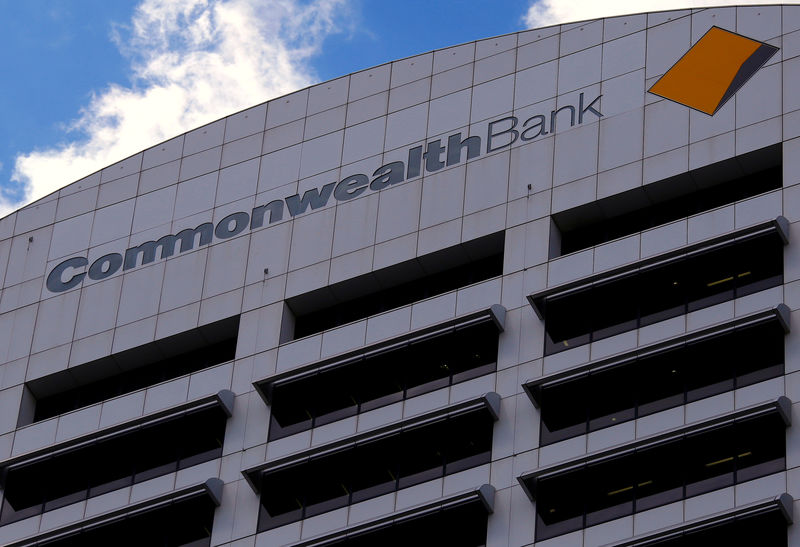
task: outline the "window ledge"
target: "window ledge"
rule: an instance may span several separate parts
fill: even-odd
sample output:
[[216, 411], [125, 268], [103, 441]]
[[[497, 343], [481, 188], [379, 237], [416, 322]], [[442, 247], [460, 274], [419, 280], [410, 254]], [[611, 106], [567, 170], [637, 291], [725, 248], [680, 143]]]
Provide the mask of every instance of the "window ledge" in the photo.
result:
[[707, 250], [716, 246], [721, 245], [736, 239], [741, 239], [769, 233], [776, 233], [785, 246], [789, 240], [789, 222], [782, 215], [773, 220], [729, 233], [719, 237], [692, 244], [611, 270], [572, 281], [527, 296], [530, 305], [541, 320], [545, 318], [544, 303], [547, 299], [557, 296], [561, 297], [585, 289], [598, 282], [608, 282], [615, 278], [629, 274], [642, 268], [656, 264], [663, 264], [679, 259], [685, 255]]
[[495, 421], [499, 418], [500, 410], [500, 396], [492, 391], [482, 396], [452, 405], [394, 424], [351, 436], [346, 438], [299, 452], [276, 460], [263, 463], [241, 471], [255, 493], [260, 494], [260, 484], [259, 477], [265, 473], [274, 471], [280, 468], [292, 466], [305, 461], [313, 457], [318, 457], [329, 452], [335, 452], [368, 441], [376, 440], [396, 434], [403, 430], [451, 417], [482, 410], [488, 412]]
[[782, 396], [773, 401], [757, 404], [747, 408], [737, 410], [711, 419], [647, 437], [620, 446], [575, 458], [543, 467], [520, 475], [517, 479], [531, 502], [535, 502], [536, 494], [536, 485], [539, 480], [547, 476], [558, 475], [580, 467], [631, 452], [642, 447], [659, 445], [691, 433], [743, 419], [762, 415], [777, 414], [788, 428], [791, 424], [791, 411], [792, 403], [786, 396]]
[[[23, 464], [27, 465], [43, 459], [49, 458], [64, 452], [70, 451], [92, 443], [102, 438], [105, 439], [125, 434], [130, 431], [146, 425], [153, 425], [188, 412], [193, 412], [205, 408], [220, 407], [228, 417], [232, 416], [234, 404], [234, 393], [229, 390], [221, 390], [216, 394], [178, 405], [167, 409], [106, 428], [44, 448], [18, 455], [0, 462], [0, 471], [4, 471], [12, 467]], [[0, 473], [0, 476], [5, 477], [6, 473]], [[0, 481], [0, 487], [4, 486]]]
[[397, 512], [387, 516], [342, 529], [334, 533], [292, 544], [292, 547], [325, 547], [336, 544], [348, 537], [360, 535], [368, 531], [376, 531], [424, 516], [430, 513], [471, 503], [478, 502], [485, 508], [487, 515], [493, 513], [495, 488], [487, 483], [473, 490], [452, 496], [446, 497], [431, 503], [405, 511]]
[[209, 478], [205, 482], [174, 491], [164, 495], [134, 504], [128, 505], [123, 508], [105, 513], [73, 523], [67, 526], [33, 536], [7, 545], [7, 547], [34, 547], [46, 541], [50, 541], [71, 535], [82, 530], [90, 530], [95, 527], [105, 526], [132, 516], [151, 511], [178, 502], [202, 496], [209, 498], [214, 505], [218, 507], [221, 503], [223, 490], [223, 482], [218, 478]]
[[589, 362], [579, 366], [556, 372], [522, 382], [522, 386], [534, 406], [540, 409], [540, 402], [537, 397], [535, 389], [549, 384], [563, 381], [573, 377], [582, 375], [593, 370], [619, 365], [625, 362], [635, 360], [640, 356], [666, 350], [673, 346], [684, 344], [694, 340], [722, 333], [733, 328], [776, 320], [787, 334], [790, 332], [790, 308], [781, 302], [770, 309], [737, 318], [731, 321], [669, 339], [659, 341], [649, 345], [642, 346], [622, 354], [611, 357]]
[[304, 366], [276, 374], [252, 383], [267, 406], [272, 404], [272, 386], [289, 381], [294, 381], [315, 374], [321, 370], [328, 370], [347, 365], [373, 353], [390, 351], [395, 347], [402, 347], [413, 341], [419, 341], [437, 335], [444, 331], [489, 321], [493, 322], [499, 333], [503, 332], [505, 321], [506, 309], [497, 303], [488, 308], [415, 331], [333, 357], [319, 360]]
[[647, 547], [658, 544], [673, 537], [677, 538], [685, 533], [698, 531], [716, 526], [725, 521], [737, 518], [753, 516], [773, 512], [779, 512], [783, 517], [788, 525], [793, 524], [793, 499], [787, 492], [776, 496], [741, 506], [729, 511], [722, 512], [710, 517], [703, 517], [682, 523], [676, 526], [661, 529], [653, 533], [644, 534], [618, 542], [608, 544], [603, 547]]

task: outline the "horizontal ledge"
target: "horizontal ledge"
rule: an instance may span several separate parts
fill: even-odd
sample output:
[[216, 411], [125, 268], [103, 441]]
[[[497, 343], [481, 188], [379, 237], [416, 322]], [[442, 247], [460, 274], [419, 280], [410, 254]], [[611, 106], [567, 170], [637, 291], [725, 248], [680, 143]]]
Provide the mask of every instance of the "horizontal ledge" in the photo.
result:
[[[0, 472], [22, 464], [27, 465], [87, 446], [101, 440], [105, 440], [122, 435], [145, 426], [155, 425], [188, 412], [193, 412], [207, 408], [220, 407], [229, 418], [232, 414], [234, 405], [234, 393], [229, 390], [222, 390], [217, 393], [171, 407], [164, 410], [143, 416], [71, 439], [63, 441], [47, 447], [19, 455], [0, 462]], [[4, 480], [6, 473], [0, 473]]]
[[205, 482], [184, 488], [153, 498], [129, 505], [119, 509], [81, 520], [72, 524], [26, 538], [26, 539], [9, 544], [5, 547], [34, 547], [42, 542], [48, 542], [69, 536], [81, 530], [90, 530], [96, 527], [108, 525], [139, 514], [152, 511], [172, 504], [206, 495], [216, 507], [221, 503], [223, 488], [223, 482], [218, 478], [209, 478]]
[[335, 356], [316, 361], [307, 365], [272, 375], [266, 378], [253, 382], [254, 387], [267, 405], [271, 405], [271, 392], [273, 386], [286, 382], [299, 380], [313, 375], [322, 370], [328, 370], [349, 365], [371, 355], [388, 352], [405, 346], [410, 343], [432, 338], [449, 330], [463, 328], [486, 322], [492, 322], [501, 333], [504, 329], [506, 309], [497, 303], [488, 308], [417, 330], [386, 340]]
[[495, 488], [488, 484], [484, 484], [479, 487], [453, 496], [449, 496], [424, 505], [349, 527], [330, 534], [292, 544], [291, 547], [326, 547], [334, 544], [348, 537], [363, 535], [373, 531], [383, 530], [388, 527], [412, 520], [440, 510], [445, 510], [472, 503], [479, 503], [486, 509], [487, 515], [493, 513], [494, 504]]
[[262, 474], [293, 466], [315, 458], [322, 457], [327, 454], [337, 452], [356, 445], [374, 441], [394, 435], [406, 429], [415, 428], [453, 416], [460, 416], [470, 412], [483, 410], [489, 413], [495, 421], [499, 418], [500, 408], [500, 396], [492, 391], [483, 396], [458, 403], [392, 424], [351, 436], [329, 443], [307, 449], [291, 455], [242, 470], [242, 474], [256, 493], [260, 493], [260, 483], [258, 479]]
[[732, 519], [759, 515], [775, 511], [780, 513], [784, 518], [787, 525], [792, 524], [793, 520], [793, 499], [787, 492], [773, 497], [751, 503], [708, 517], [701, 517], [672, 527], [664, 528], [652, 533], [644, 534], [618, 542], [608, 544], [603, 547], [648, 547], [656, 545], [666, 540], [679, 537], [685, 534], [710, 528]]
[[556, 296], [562, 296], [585, 289], [599, 282], [607, 282], [619, 277], [627, 275], [641, 269], [670, 263], [687, 255], [705, 251], [739, 239], [748, 239], [762, 234], [775, 233], [780, 237], [785, 246], [789, 240], [789, 223], [782, 215], [775, 219], [720, 236], [715, 238], [692, 244], [607, 271], [562, 284], [527, 296], [528, 301], [540, 319], [544, 319], [544, 311], [542, 305], [546, 299]]
[[[615, 447], [590, 454], [582, 455], [572, 459], [547, 466], [520, 475], [517, 479], [530, 500], [535, 501], [536, 482], [540, 479], [562, 474], [582, 467], [588, 464], [594, 464], [632, 452], [639, 449], [654, 447], [685, 436], [689, 434], [716, 428], [738, 420], [757, 417], [762, 415], [777, 414], [788, 428], [791, 424], [791, 411], [792, 403], [786, 396], [781, 396], [773, 401], [758, 404], [721, 415], [709, 420], [703, 421], [640, 439]], [[534, 482], [530, 487], [526, 482], [528, 481]]]
[[758, 312], [731, 320], [724, 323], [637, 348], [621, 354], [591, 362], [575, 367], [523, 382], [522, 386], [529, 398], [536, 408], [540, 408], [540, 402], [536, 399], [535, 388], [557, 383], [583, 375], [589, 372], [603, 368], [607, 368], [646, 357], [652, 354], [667, 351], [674, 347], [733, 329], [756, 324], [766, 323], [773, 320], [778, 322], [786, 333], [790, 333], [790, 308], [781, 302], [771, 309]]

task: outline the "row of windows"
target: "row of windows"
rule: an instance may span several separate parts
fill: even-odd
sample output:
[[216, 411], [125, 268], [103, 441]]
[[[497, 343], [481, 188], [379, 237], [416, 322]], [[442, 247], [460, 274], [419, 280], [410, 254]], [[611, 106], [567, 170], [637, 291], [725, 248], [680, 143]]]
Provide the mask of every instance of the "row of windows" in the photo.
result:
[[418, 258], [398, 264], [324, 288], [320, 294], [312, 293], [288, 299], [286, 304], [294, 313], [294, 339], [310, 335], [448, 292], [495, 277], [502, 275], [505, 232], [498, 232]]
[[585, 288], [545, 297], [533, 297], [534, 304], [545, 318], [545, 354], [551, 354], [612, 336], [782, 284], [783, 280], [783, 240], [773, 229], [766, 233], [738, 239], [703, 250], [693, 252], [668, 261], [640, 268], [606, 281], [600, 280]]
[[784, 328], [775, 318], [767, 322], [747, 325], [676, 344], [658, 352], [649, 353], [552, 384], [538, 385], [529, 388], [541, 411], [540, 442], [544, 445], [614, 425], [782, 375], [784, 371]]
[[312, 457], [304, 462], [272, 471], [263, 472], [259, 480], [261, 495], [258, 528], [259, 532], [270, 529], [447, 475], [490, 462], [491, 454], [493, 418], [487, 410], [475, 410], [467, 413], [403, 430], [393, 435], [343, 448], [336, 452]]
[[710, 430], [686, 435], [655, 446], [643, 447], [616, 457], [602, 460], [547, 477], [522, 479], [536, 499], [536, 540], [539, 541], [590, 526], [781, 471], [785, 469], [785, 423], [776, 412], [762, 417], [745, 419]]
[[265, 386], [266, 395], [271, 404], [271, 419], [268, 439], [273, 440], [454, 384], [496, 371], [498, 331], [493, 321], [487, 318], [483, 323], [462, 328], [457, 327], [431, 338], [409, 342], [403, 346], [365, 355], [358, 359], [332, 369], [320, 371], [313, 375]]
[[[176, 378], [214, 366], [234, 359], [239, 320], [238, 316], [201, 327], [195, 332], [182, 334], [141, 346], [114, 356], [80, 366], [86, 372], [105, 370], [106, 377], [91, 382], [74, 385], [75, 380], [72, 376], [61, 378], [58, 383], [59, 389], [47, 395], [37, 396], [33, 421], [39, 421]], [[166, 348], [173, 353], [176, 347], [187, 348], [179, 353], [163, 356]], [[36, 380], [28, 386], [35, 395], [39, 390]], [[113, 369], [115, 373], [108, 375], [108, 371]], [[40, 382], [46, 382], [49, 378], [42, 378]], [[102, 376], [101, 371], [94, 374]]]
[[[560, 251], [557, 255], [564, 255], [620, 238], [680, 219], [780, 188], [782, 184], [781, 152], [779, 146], [773, 150], [758, 151], [774, 156], [767, 163], [773, 165], [751, 174], [735, 178], [710, 186], [697, 187], [690, 178], [692, 173], [680, 175], [681, 181], [673, 179], [644, 186], [553, 215], [553, 220], [559, 229]], [[740, 169], [739, 165], [730, 165], [741, 159], [727, 160], [721, 169], [728, 172]], [[630, 205], [635, 203], [641, 205], [632, 210]], [[598, 208], [605, 214], [596, 214]], [[715, 169], [713, 165], [703, 169]], [[675, 196], [668, 200], [663, 196]]]
[[166, 474], [221, 457], [227, 415], [219, 406], [184, 414], [153, 425], [149, 425], [67, 451], [57, 453], [45, 458], [4, 468], [2, 478], [4, 493], [0, 522], [3, 525]]

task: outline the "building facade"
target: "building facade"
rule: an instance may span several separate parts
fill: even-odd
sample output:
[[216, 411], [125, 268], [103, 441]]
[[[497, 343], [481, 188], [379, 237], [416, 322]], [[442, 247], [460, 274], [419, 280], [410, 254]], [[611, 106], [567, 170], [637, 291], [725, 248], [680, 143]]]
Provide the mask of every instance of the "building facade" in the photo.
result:
[[0, 219], [0, 545], [119, 545], [342, 546], [422, 544], [467, 546], [800, 545], [795, 498], [800, 498], [800, 137], [800, 6], [769, 5], [660, 12], [588, 21], [514, 33], [394, 61], [280, 97], [155, 145]]

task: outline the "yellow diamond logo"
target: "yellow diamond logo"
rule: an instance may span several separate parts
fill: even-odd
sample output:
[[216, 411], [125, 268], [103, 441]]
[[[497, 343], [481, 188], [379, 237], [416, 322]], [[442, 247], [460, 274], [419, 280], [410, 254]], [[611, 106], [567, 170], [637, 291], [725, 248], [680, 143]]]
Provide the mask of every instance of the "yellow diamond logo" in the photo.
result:
[[751, 39], [717, 27], [713, 27], [650, 88], [649, 92], [711, 115], [717, 111], [778, 51], [777, 47]]

